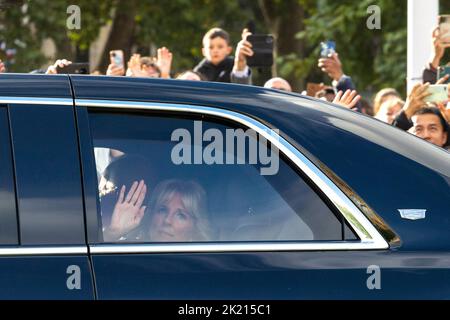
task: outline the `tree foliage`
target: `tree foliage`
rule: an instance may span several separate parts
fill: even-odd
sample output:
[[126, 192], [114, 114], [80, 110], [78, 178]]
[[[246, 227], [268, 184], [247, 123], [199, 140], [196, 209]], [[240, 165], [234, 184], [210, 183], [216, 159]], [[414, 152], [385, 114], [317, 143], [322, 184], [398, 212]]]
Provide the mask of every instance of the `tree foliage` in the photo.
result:
[[[305, 71], [311, 80], [319, 81], [327, 79], [323, 75], [314, 71], [319, 53], [319, 43], [330, 38], [336, 42], [336, 49], [343, 64], [345, 73], [352, 76], [359, 90], [364, 91], [373, 91], [386, 86], [394, 87], [404, 93], [406, 77], [407, 21], [407, 12], [406, 1], [375, 0], [364, 0], [358, 1], [346, 0], [334, 1], [328, 0], [314, 1], [308, 0], [304, 2], [308, 9], [309, 17], [305, 22], [305, 30], [299, 33], [298, 37], [306, 39], [309, 44], [313, 45], [312, 54], [304, 61]], [[381, 10], [381, 29], [369, 29], [366, 24], [370, 14], [366, 9], [371, 5], [378, 5]]]
[[[383, 87], [394, 87], [404, 93], [406, 74], [406, 43], [407, 1], [377, 0], [282, 0], [240, 0], [236, 1], [214, 0], [107, 0], [98, 1], [84, 0], [0, 0], [0, 39], [10, 48], [16, 49], [15, 61], [9, 65], [9, 72], [27, 72], [50, 61], [42, 55], [41, 48], [43, 39], [52, 39], [56, 45], [57, 56], [75, 60], [85, 57], [90, 45], [98, 36], [101, 27], [108, 24], [119, 26], [117, 32], [112, 32], [108, 43], [112, 46], [116, 43], [124, 43], [128, 48], [120, 48], [130, 53], [137, 51], [144, 55], [155, 54], [156, 47], [167, 46], [174, 54], [173, 70], [179, 72], [191, 68], [202, 59], [201, 42], [203, 34], [213, 26], [223, 27], [230, 32], [233, 44], [239, 42], [241, 31], [252, 20], [260, 33], [273, 33], [278, 42], [275, 73], [295, 83], [294, 87], [298, 90], [304, 88], [306, 82], [330, 82], [329, 78], [317, 68], [320, 42], [331, 38], [336, 42], [338, 52], [343, 63], [345, 73], [352, 76], [358, 89], [363, 92], [373, 92]], [[67, 6], [77, 4], [81, 10], [81, 30], [67, 30]], [[381, 8], [381, 30], [369, 30], [366, 25], [369, 14], [366, 8], [375, 4]], [[255, 69], [256, 84], [261, 84], [271, 74], [266, 72], [260, 75]], [[441, 1], [441, 12], [450, 10], [446, 1]], [[121, 28], [118, 22], [124, 19], [132, 23]], [[107, 47], [103, 55], [103, 69], [107, 61]], [[0, 57], [5, 60], [5, 55]]]
[[[155, 0], [104, 0], [100, 1], [82, 0], [75, 1], [71, 0], [22, 0], [6, 2], [13, 2], [0, 11], [0, 23], [3, 27], [0, 31], [0, 40], [5, 41], [8, 47], [17, 49], [16, 63], [10, 69], [14, 71], [23, 71], [34, 68], [45, 60], [40, 51], [41, 41], [47, 38], [53, 39], [57, 47], [58, 56], [75, 60], [77, 52], [87, 50], [89, 46], [98, 36], [100, 27], [106, 24], [113, 24], [118, 15], [130, 15], [134, 23], [134, 28], [124, 32], [128, 38], [132, 40], [132, 47], [144, 54], [149, 54], [152, 48], [163, 46], [169, 47], [175, 54], [174, 66], [176, 70], [188, 69], [201, 59], [201, 40], [204, 33], [213, 26], [223, 27], [229, 31], [235, 44], [240, 38], [240, 34], [248, 20], [252, 18], [252, 11], [245, 8], [245, 4], [238, 1], [196, 0], [173, 0], [169, 1]], [[66, 26], [68, 15], [66, 11], [68, 6], [74, 4], [78, 5], [81, 10], [81, 30], [68, 30]], [[18, 42], [25, 45], [17, 47]], [[126, 50], [131, 48], [121, 48]]]

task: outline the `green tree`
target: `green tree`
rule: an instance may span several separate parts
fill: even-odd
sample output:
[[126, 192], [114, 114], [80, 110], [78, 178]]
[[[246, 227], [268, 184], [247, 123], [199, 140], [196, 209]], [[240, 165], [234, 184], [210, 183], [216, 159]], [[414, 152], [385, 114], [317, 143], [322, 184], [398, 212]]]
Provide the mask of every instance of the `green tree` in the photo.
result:
[[[43, 39], [52, 39], [56, 46], [57, 56], [75, 60], [77, 55], [88, 50], [90, 44], [98, 35], [100, 27], [107, 23], [114, 0], [105, 0], [97, 2], [86, 0], [71, 1], [67, 0], [50, 1], [46, 0], [19, 0], [17, 1], [6, 1], [0, 2], [0, 6], [4, 10], [0, 10], [0, 39], [5, 42], [6, 46], [17, 51], [14, 63], [8, 70], [12, 72], [27, 72], [38, 67], [47, 62], [41, 51], [41, 47]], [[67, 9], [71, 4], [76, 4], [81, 7], [82, 25], [80, 30], [69, 30], [66, 24], [68, 16]]]
[[[311, 45], [312, 53], [305, 61], [304, 65], [309, 71], [308, 79], [312, 81], [319, 81], [328, 80], [316, 67], [319, 50], [318, 44], [323, 40], [331, 39], [336, 42], [336, 49], [344, 66], [344, 72], [353, 77], [358, 90], [372, 92], [384, 87], [393, 87], [403, 93], [405, 92], [407, 35], [406, 31], [407, 21], [407, 4], [405, 0], [400, 1], [378, 0], [362, 0], [357, 2], [350, 0], [333, 1], [323, 0], [315, 2], [309, 0], [305, 2], [309, 16], [305, 21], [305, 30], [297, 34], [298, 38], [305, 39]], [[370, 30], [366, 24], [369, 14], [366, 9], [371, 5], [378, 5], [381, 10], [381, 29]]]
[[[112, 49], [124, 49], [127, 59], [134, 50], [144, 55], [155, 54], [155, 48], [166, 46], [174, 53], [173, 70], [179, 72], [191, 68], [202, 59], [201, 42], [203, 34], [211, 27], [218, 26], [229, 31], [234, 45], [239, 41], [242, 29], [251, 21], [255, 23], [258, 33], [272, 33], [276, 39], [276, 64], [273, 70], [274, 74], [287, 78], [297, 91], [304, 89], [306, 82], [330, 82], [329, 78], [318, 69], [319, 43], [324, 40], [331, 39], [336, 41], [337, 50], [344, 65], [344, 72], [352, 76], [359, 91], [372, 92], [386, 86], [394, 87], [404, 94], [406, 74], [406, 0], [395, 1], [385, 0], [337, 0], [242, 0], [236, 1], [214, 0], [104, 0], [100, 1], [82, 0], [16, 0], [0, 0], [0, 39], [6, 43], [6, 47], [16, 49], [15, 61], [8, 69], [14, 72], [27, 72], [49, 62], [41, 53], [42, 39], [52, 39], [56, 45], [57, 57], [78, 60], [86, 60], [89, 47], [98, 36], [100, 28], [111, 23], [111, 32], [103, 53], [100, 70], [104, 72], [108, 61], [108, 51]], [[77, 4], [81, 10], [81, 30], [67, 30], [67, 6]], [[374, 4], [381, 8], [381, 30], [370, 30], [365, 26], [368, 16], [367, 7]], [[266, 69], [261, 73], [254, 69], [255, 83], [262, 84], [271, 74]], [[441, 1], [441, 12], [448, 12], [448, 5]]]
[[[247, 8], [244, 2], [208, 0], [173, 0], [169, 1], [157, 0], [104, 0], [100, 1], [80, 0], [30, 0], [8, 1], [3, 0], [0, 5], [8, 3], [0, 13], [0, 39], [6, 42], [7, 47], [17, 50], [15, 62], [8, 70], [15, 72], [26, 72], [46, 62], [41, 52], [41, 44], [43, 39], [52, 39], [56, 45], [58, 56], [74, 60], [87, 57], [87, 52], [91, 43], [96, 39], [102, 26], [108, 24], [113, 26], [103, 53], [100, 69], [105, 71], [108, 61], [108, 51], [112, 49], [123, 49], [127, 57], [136, 50], [145, 55], [155, 53], [151, 48], [166, 46], [174, 53], [174, 70], [179, 71], [192, 68], [201, 58], [201, 42], [203, 34], [213, 26], [223, 27], [230, 32], [234, 44], [239, 41], [241, 32], [247, 21], [252, 18], [253, 12]], [[81, 10], [81, 30], [68, 30], [66, 26], [67, 14], [67, 6], [77, 4]]]
[[276, 42], [275, 51], [276, 63], [273, 69], [273, 74], [283, 76], [292, 86], [294, 90], [298, 91], [305, 86], [304, 78], [306, 74], [304, 66], [304, 61], [307, 52], [306, 47], [306, 40], [294, 36], [304, 29], [304, 21], [307, 14], [304, 1], [294, 0], [258, 0], [259, 7], [264, 17], [264, 19], [271, 33], [275, 36]]

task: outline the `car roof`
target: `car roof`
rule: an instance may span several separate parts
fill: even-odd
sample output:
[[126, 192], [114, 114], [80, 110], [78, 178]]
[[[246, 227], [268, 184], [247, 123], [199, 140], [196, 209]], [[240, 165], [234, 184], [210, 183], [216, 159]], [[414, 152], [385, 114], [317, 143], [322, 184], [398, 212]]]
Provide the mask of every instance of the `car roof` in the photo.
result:
[[46, 98], [44, 97], [55, 98], [72, 98], [72, 95], [70, 87], [70, 81], [68, 75], [58, 75], [28, 74], [0, 73], [0, 96], [5, 97], [11, 96], [20, 97], [39, 97]]

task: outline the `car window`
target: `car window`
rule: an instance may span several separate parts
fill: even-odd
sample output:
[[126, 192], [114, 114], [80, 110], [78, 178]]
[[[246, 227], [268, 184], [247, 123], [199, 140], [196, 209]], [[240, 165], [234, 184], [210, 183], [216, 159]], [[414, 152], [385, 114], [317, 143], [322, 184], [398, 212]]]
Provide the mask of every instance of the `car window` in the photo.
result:
[[71, 106], [49, 105], [9, 105], [15, 166], [17, 182], [17, 191], [20, 232], [20, 243], [24, 245], [71, 244], [85, 244], [85, 234], [81, 185], [80, 164], [73, 110]]
[[0, 202], [1, 206], [0, 211], [0, 245], [14, 244], [18, 244], [17, 216], [16, 211], [15, 194], [11, 148], [10, 134], [8, 116], [6, 107], [0, 107], [0, 160], [1, 164], [0, 175]]
[[103, 237], [104, 242], [136, 241], [141, 242], [239, 241], [307, 241], [342, 240], [345, 233], [353, 233], [349, 229], [345, 232], [341, 217], [335, 213], [308, 183], [299, 172], [293, 169], [287, 159], [261, 137], [252, 131], [227, 121], [200, 117], [137, 113], [102, 112], [91, 108], [89, 115], [97, 170]]

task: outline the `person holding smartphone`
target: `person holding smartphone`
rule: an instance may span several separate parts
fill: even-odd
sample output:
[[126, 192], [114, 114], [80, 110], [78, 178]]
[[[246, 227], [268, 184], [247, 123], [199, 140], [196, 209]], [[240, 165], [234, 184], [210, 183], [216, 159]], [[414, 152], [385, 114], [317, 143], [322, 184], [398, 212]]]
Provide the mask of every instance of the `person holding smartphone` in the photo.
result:
[[111, 50], [109, 54], [110, 56], [110, 63], [107, 68], [106, 75], [111, 76], [121, 76], [125, 75], [124, 60], [124, 55], [122, 50]]
[[[446, 117], [446, 115], [437, 101], [431, 104], [437, 106], [430, 106], [426, 101], [433, 94], [429, 91], [430, 83], [421, 84], [419, 83], [412, 88], [400, 113], [396, 116], [392, 125], [415, 135], [431, 143], [450, 151], [449, 131], [450, 126]], [[444, 82], [446, 77], [443, 77], [437, 82], [438, 84]]]
[[432, 56], [430, 62], [427, 64], [422, 73], [423, 83], [427, 82], [431, 84], [435, 83], [437, 79], [437, 71], [447, 48], [450, 48], [450, 37], [443, 38], [440, 33], [440, 27], [438, 26], [432, 31]]
[[253, 54], [250, 43], [245, 39], [250, 33], [244, 29], [242, 35], [242, 39], [239, 43], [236, 50], [236, 56], [234, 59], [231, 55], [233, 49], [230, 44], [230, 36], [225, 30], [218, 28], [212, 28], [203, 37], [203, 45], [202, 52], [205, 58], [193, 69], [208, 81], [223, 82], [245, 84], [250, 84], [251, 78], [251, 73], [250, 69], [247, 65], [246, 57]]
[[[432, 92], [429, 91], [430, 83], [421, 84], [417, 83], [411, 90], [401, 111], [395, 118], [393, 124], [395, 126], [406, 131], [410, 129], [413, 125], [412, 119], [413, 115], [417, 113], [421, 108], [427, 107], [428, 97], [432, 96]], [[449, 101], [433, 101], [431, 103], [441, 108]], [[448, 74], [437, 81], [437, 84], [443, 84], [448, 78]], [[444, 113], [444, 117], [447, 115]]]
[[[351, 78], [351, 77], [344, 74], [342, 66], [342, 62], [340, 61], [338, 53], [333, 50], [328, 52], [326, 56], [322, 56], [318, 61], [318, 66], [323, 72], [327, 73], [332, 80], [332, 85], [336, 92], [340, 91], [345, 92], [348, 90], [353, 91], [355, 90], [355, 87]], [[362, 112], [362, 107], [358, 100], [355, 106], [355, 111]]]
[[248, 35], [249, 36], [253, 34], [249, 30], [245, 28], [242, 33], [242, 40], [237, 44], [236, 51], [232, 73], [234, 77], [232, 82], [244, 84], [252, 84], [251, 75], [251, 70], [247, 63], [247, 57], [250, 57], [254, 55], [252, 48], [252, 44], [247, 40]]

